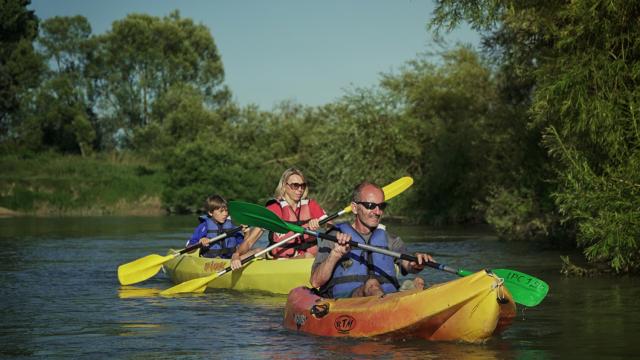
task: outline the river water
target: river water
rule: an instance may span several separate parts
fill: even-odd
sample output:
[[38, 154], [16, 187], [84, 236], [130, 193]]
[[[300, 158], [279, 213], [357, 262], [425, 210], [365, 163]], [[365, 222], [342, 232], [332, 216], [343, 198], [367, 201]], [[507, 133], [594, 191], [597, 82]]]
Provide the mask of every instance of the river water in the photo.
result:
[[[429, 342], [417, 340], [398, 341], [331, 339], [298, 334], [285, 330], [281, 325], [285, 296], [227, 291], [163, 298], [151, 294], [172, 285], [162, 274], [133, 287], [122, 288], [117, 281], [116, 270], [119, 265], [152, 253], [165, 255], [167, 248], [181, 248], [197, 223], [193, 217], [98, 217], [90, 218], [0, 218], [0, 275], [1, 281], [0, 358], [116, 358], [155, 359], [163, 358], [322, 359], [380, 358], [385, 359], [610, 359], [635, 357], [640, 350], [640, 280], [633, 277], [564, 278], [559, 274], [560, 256], [568, 252], [540, 249], [530, 244], [501, 243], [485, 228], [434, 229], [425, 227], [388, 224], [389, 229], [403, 238], [411, 251], [427, 251], [440, 262], [463, 269], [508, 268], [531, 274], [546, 281], [551, 289], [546, 299], [538, 306], [531, 308], [519, 307], [517, 319], [503, 334], [479, 345]], [[428, 284], [452, 280], [456, 276], [427, 268], [423, 273]]]

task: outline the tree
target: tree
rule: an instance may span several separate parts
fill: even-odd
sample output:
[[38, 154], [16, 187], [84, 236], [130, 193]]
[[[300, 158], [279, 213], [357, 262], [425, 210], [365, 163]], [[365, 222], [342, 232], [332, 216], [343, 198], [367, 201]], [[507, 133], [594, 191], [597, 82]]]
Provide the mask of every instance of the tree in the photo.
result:
[[[47, 73], [46, 79], [36, 93], [35, 108], [32, 115], [34, 124], [38, 124], [42, 138], [40, 142], [44, 148], [53, 148], [61, 152], [80, 153], [84, 156], [94, 148], [94, 142], [98, 128], [97, 117], [94, 112], [95, 98], [87, 71], [88, 58], [87, 54], [90, 50], [90, 42], [91, 28], [86, 18], [79, 16], [73, 17], [55, 17], [45, 20], [42, 24], [42, 34], [38, 39], [44, 58], [56, 66]], [[33, 141], [31, 146], [39, 143]]]
[[255, 202], [269, 190], [260, 186], [260, 163], [255, 161], [251, 157], [237, 151], [232, 143], [223, 137], [210, 137], [203, 134], [192, 141], [178, 144], [166, 159], [167, 182], [163, 196], [163, 202], [171, 212], [182, 213], [193, 213], [202, 208], [202, 203], [207, 196], [217, 193], [230, 200], [237, 199]]
[[441, 65], [424, 58], [409, 62], [398, 75], [386, 75], [381, 84], [402, 99], [405, 107], [406, 117], [410, 119], [409, 126], [405, 131], [416, 137], [416, 147], [421, 151], [412, 159], [420, 164], [414, 172], [418, 178], [416, 185], [417, 192], [412, 205], [421, 210], [430, 222], [440, 223], [444, 222], [453, 223], [477, 221], [480, 217], [473, 208], [475, 204], [484, 200], [495, 177], [496, 164], [490, 159], [494, 149], [500, 146], [496, 122], [500, 107], [494, 76], [490, 67], [482, 62], [480, 57], [470, 49], [463, 47], [443, 53]]
[[[335, 103], [324, 106], [310, 119], [317, 119], [310, 123], [300, 148], [305, 150], [303, 165], [307, 173], [322, 180], [318, 182], [314, 190], [321, 195], [319, 200], [331, 206], [343, 206], [345, 200], [350, 199], [351, 191], [355, 185], [365, 180], [386, 184], [408, 174], [414, 174], [410, 166], [415, 165], [419, 139], [414, 133], [402, 131], [409, 119], [403, 116], [399, 103], [390, 93], [377, 89], [358, 89], [353, 92], [345, 95]], [[396, 214], [399, 207], [397, 202], [391, 212]]]
[[101, 89], [103, 110], [122, 120], [118, 125], [128, 133], [139, 127], [145, 127], [152, 121], [151, 114], [154, 102], [167, 92], [171, 87], [181, 83], [189, 85], [198, 90], [208, 105], [214, 108], [225, 104], [230, 96], [228, 89], [222, 85], [224, 73], [221, 59], [209, 29], [202, 25], [195, 25], [191, 19], [182, 19], [176, 10], [167, 17], [159, 18], [143, 14], [131, 14], [122, 20], [114, 22], [111, 30], [98, 38], [99, 46], [99, 56], [102, 66], [103, 85]]
[[228, 137], [229, 131], [229, 125], [218, 112], [210, 110], [205, 106], [204, 96], [196, 89], [190, 85], [179, 83], [172, 87], [155, 101], [150, 118], [150, 124], [144, 127], [139, 127], [134, 130], [132, 142], [135, 150], [146, 154], [155, 159], [161, 159], [173, 151], [174, 147], [180, 143], [191, 142], [201, 134], [205, 133], [212, 138], [219, 137]]
[[564, 224], [577, 224], [577, 242], [589, 260], [607, 262], [616, 272], [640, 271], [640, 253], [637, 241], [640, 230], [640, 211], [636, 206], [640, 200], [639, 142], [637, 122], [639, 102], [638, 89], [640, 50], [638, 19], [640, 12], [637, 2], [620, 1], [530, 2], [495, 0], [456, 2], [447, 0], [438, 2], [436, 23], [454, 25], [461, 20], [470, 21], [474, 27], [487, 31], [493, 41], [493, 49], [510, 68], [514, 77], [532, 79], [530, 95], [530, 128], [539, 130], [546, 148], [555, 158], [549, 165], [554, 171], [547, 180], [554, 185], [551, 192], [557, 208], [563, 216]]
[[15, 129], [23, 123], [25, 119], [24, 109], [30, 98], [30, 91], [38, 86], [44, 67], [43, 61], [36, 53], [33, 48], [33, 40], [37, 37], [38, 25], [38, 20], [33, 11], [26, 10], [31, 1], [25, 0], [0, 0], [0, 52], [0, 143], [16, 140], [17, 135]]

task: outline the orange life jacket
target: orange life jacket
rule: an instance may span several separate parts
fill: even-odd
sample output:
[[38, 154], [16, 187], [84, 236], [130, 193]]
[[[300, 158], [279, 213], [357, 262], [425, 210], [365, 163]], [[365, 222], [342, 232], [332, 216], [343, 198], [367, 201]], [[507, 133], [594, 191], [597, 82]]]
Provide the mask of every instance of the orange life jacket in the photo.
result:
[[[270, 255], [275, 258], [288, 258], [304, 254], [308, 252], [314, 255], [317, 253], [317, 242], [315, 237], [308, 235], [301, 235], [285, 244], [271, 251]], [[271, 202], [280, 207], [282, 213], [281, 217], [284, 221], [301, 226], [306, 225], [310, 219], [314, 218], [309, 207], [309, 199], [304, 199], [299, 202], [297, 209], [293, 209], [286, 200], [282, 199]], [[296, 233], [290, 232], [284, 234], [269, 232], [269, 241], [270, 245], [288, 238]]]

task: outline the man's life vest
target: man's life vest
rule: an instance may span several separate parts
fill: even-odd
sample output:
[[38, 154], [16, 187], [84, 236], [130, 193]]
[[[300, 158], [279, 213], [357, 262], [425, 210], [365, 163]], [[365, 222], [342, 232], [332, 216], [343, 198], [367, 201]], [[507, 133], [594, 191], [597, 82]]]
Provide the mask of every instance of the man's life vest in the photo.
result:
[[[363, 250], [359, 248], [351, 248], [349, 252], [343, 256], [337, 264], [332, 276], [330, 280], [321, 288], [319, 292], [333, 298], [350, 297], [353, 291], [364, 284], [368, 279], [373, 278], [378, 279], [384, 293], [396, 292], [399, 287], [398, 281], [396, 276], [395, 259], [390, 256]], [[364, 239], [349, 223], [342, 223], [335, 226], [338, 231], [351, 235], [352, 241], [382, 248], [389, 249], [389, 242], [387, 234], [383, 225], [379, 225], [372, 233], [368, 243]]]

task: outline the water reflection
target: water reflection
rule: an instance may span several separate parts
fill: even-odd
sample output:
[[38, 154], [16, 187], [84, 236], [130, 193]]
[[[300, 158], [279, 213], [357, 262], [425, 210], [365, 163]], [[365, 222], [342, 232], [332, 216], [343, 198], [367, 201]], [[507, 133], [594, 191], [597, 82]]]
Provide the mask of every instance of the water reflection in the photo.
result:
[[154, 297], [158, 295], [163, 289], [149, 288], [145, 288], [130, 286], [123, 286], [118, 289], [118, 295], [120, 299], [139, 298]]
[[[173, 285], [161, 273], [135, 286], [120, 287], [116, 275], [118, 265], [152, 253], [164, 253], [165, 249], [181, 247], [193, 228], [193, 218], [82, 218], [0, 219], [0, 278], [4, 281], [0, 291], [0, 357], [83, 358], [197, 358], [350, 359], [354, 358], [411, 359], [503, 359], [624, 358], [634, 356], [640, 351], [640, 308], [636, 305], [640, 294], [640, 279], [632, 277], [611, 277], [580, 279], [560, 277], [559, 253], [536, 249], [530, 244], [499, 243], [492, 235], [467, 229], [436, 231], [422, 227], [391, 226], [406, 240], [409, 251], [426, 251], [434, 254], [439, 261], [462, 269], [510, 268], [534, 275], [548, 282], [551, 290], [545, 301], [531, 309], [519, 308], [516, 320], [502, 335], [479, 345], [428, 342], [417, 340], [400, 341], [324, 338], [298, 334], [282, 328], [283, 309], [287, 296], [219, 290], [202, 294], [186, 294], [174, 297], [158, 297], [158, 292]], [[423, 274], [429, 284], [452, 280], [456, 276], [429, 268]]]

